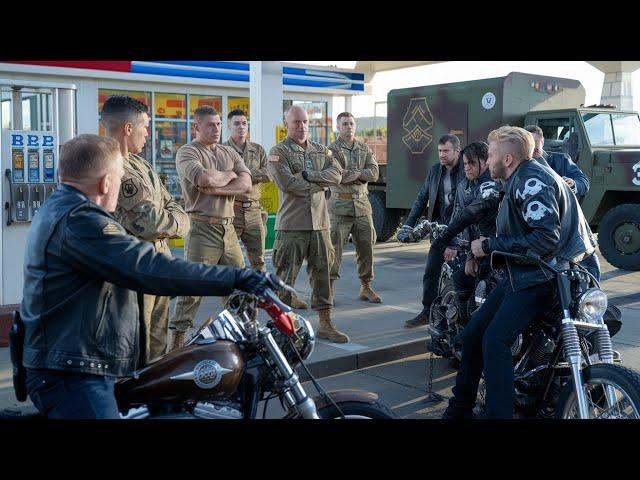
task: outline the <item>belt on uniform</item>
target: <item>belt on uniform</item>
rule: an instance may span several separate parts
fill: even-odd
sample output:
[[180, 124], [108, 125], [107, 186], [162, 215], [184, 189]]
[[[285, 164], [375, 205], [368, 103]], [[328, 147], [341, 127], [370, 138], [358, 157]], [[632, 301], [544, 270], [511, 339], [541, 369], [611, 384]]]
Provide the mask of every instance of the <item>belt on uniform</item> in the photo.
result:
[[154, 241], [153, 240], [154, 247], [157, 251], [158, 250], [163, 247], [166, 243], [165, 239], [158, 239]]
[[364, 196], [364, 194], [358, 193], [337, 193], [337, 198], [342, 199], [350, 200], [359, 198], [360, 196]]
[[260, 203], [257, 201], [247, 201], [235, 200], [234, 202], [235, 204], [240, 206], [243, 208], [249, 208], [254, 204]]
[[190, 213], [189, 215], [192, 219], [204, 222], [211, 224], [224, 225], [231, 224], [233, 221], [233, 217], [225, 218], [219, 218], [206, 216]]

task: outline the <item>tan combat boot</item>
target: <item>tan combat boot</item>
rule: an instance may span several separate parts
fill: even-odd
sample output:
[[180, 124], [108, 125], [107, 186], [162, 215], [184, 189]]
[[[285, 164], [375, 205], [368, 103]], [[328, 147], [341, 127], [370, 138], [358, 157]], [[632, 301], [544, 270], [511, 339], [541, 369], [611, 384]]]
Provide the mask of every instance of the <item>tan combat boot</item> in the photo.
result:
[[171, 334], [171, 338], [168, 347], [168, 351], [167, 353], [184, 346], [186, 338], [186, 332], [173, 329], [170, 329]]
[[335, 279], [330, 279], [330, 285], [331, 295], [335, 302], [335, 294], [334, 285]]
[[[288, 304], [294, 309], [306, 309], [308, 308], [308, 304], [302, 300], [297, 297], [292, 295], [291, 298], [291, 302]], [[287, 303], [289, 302], [284, 302]]]
[[362, 282], [360, 289], [359, 298], [361, 300], [367, 300], [373, 303], [381, 303], [382, 301], [380, 296], [371, 288], [371, 284]]
[[331, 320], [329, 308], [328, 309], [318, 311], [319, 317], [319, 327], [317, 333], [317, 337], [337, 343], [345, 343], [349, 342], [349, 337], [345, 334], [336, 329]]

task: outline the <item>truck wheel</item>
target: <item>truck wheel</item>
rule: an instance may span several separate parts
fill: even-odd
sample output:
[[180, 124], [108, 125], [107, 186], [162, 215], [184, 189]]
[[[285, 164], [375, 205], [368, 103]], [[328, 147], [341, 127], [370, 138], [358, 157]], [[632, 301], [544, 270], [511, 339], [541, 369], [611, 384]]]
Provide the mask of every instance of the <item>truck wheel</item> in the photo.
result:
[[640, 270], [640, 205], [634, 204], [622, 204], [613, 208], [606, 213], [598, 227], [598, 241], [601, 253], [607, 261], [616, 267], [627, 270]]
[[391, 238], [396, 232], [400, 222], [401, 216], [401, 210], [397, 209], [390, 209], [386, 208], [386, 192], [377, 190], [370, 192], [368, 196], [372, 209], [372, 216], [378, 242], [385, 242]]

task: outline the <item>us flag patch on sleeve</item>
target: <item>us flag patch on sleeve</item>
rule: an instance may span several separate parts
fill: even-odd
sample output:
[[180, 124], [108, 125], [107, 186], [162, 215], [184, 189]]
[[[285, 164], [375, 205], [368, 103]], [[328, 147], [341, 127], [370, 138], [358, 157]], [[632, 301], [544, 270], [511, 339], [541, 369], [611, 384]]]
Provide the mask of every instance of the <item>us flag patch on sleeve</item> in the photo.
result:
[[271, 162], [279, 162], [280, 158], [278, 155], [269, 155], [268, 157], [268, 161]]

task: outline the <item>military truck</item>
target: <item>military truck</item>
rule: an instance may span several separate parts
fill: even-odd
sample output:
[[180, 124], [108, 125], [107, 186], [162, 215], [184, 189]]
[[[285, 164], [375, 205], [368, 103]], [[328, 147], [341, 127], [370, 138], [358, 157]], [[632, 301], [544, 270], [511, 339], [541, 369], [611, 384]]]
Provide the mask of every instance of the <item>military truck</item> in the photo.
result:
[[505, 77], [393, 90], [388, 93], [387, 140], [387, 163], [382, 165], [380, 179], [369, 187], [375, 227], [380, 242], [391, 238], [410, 209], [426, 176], [429, 167], [438, 162], [437, 141], [443, 134], [453, 133], [459, 137], [463, 146], [474, 140], [486, 140], [489, 131], [506, 124], [518, 126], [533, 124], [542, 128], [545, 138], [544, 150], [568, 153], [590, 180], [590, 190], [582, 202], [583, 211], [593, 230], [597, 232], [601, 254], [614, 266], [630, 270], [640, 270], [640, 118], [636, 112], [619, 110], [609, 105], [584, 107], [585, 88], [576, 80], [513, 72]]

